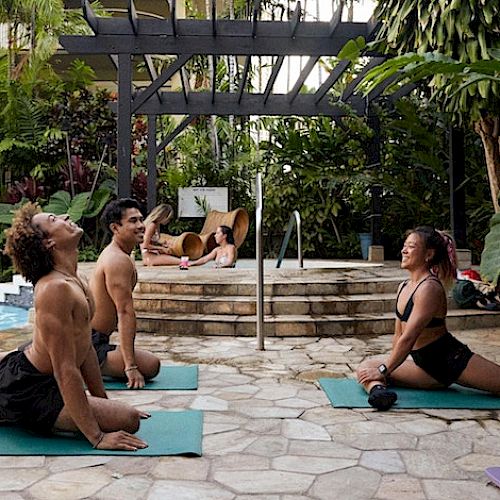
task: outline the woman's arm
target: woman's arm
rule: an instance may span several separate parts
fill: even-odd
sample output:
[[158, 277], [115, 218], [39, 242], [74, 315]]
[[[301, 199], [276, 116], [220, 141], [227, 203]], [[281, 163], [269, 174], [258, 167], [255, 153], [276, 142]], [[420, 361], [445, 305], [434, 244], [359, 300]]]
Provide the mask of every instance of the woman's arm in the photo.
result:
[[161, 253], [168, 253], [166, 246], [159, 244], [153, 243], [153, 237], [158, 229], [158, 225], [153, 222], [146, 226], [143, 242], [141, 247], [148, 250], [157, 250]]
[[208, 254], [194, 261], [190, 261], [189, 264], [191, 266], [196, 266], [205, 264], [207, 262], [216, 258], [218, 248], [216, 248], [213, 250]]

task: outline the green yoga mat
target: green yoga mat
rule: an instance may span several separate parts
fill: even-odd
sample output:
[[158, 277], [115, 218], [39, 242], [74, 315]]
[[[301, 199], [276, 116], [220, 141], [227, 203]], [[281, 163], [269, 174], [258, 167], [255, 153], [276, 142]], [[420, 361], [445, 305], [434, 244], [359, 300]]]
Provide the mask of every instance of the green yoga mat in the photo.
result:
[[33, 434], [21, 428], [0, 426], [0, 455], [48, 455], [52, 456], [75, 455], [120, 455], [143, 456], [189, 455], [202, 456], [202, 438], [203, 416], [201, 411], [192, 410], [188, 411], [159, 411], [151, 412], [151, 418], [141, 421], [141, 426], [137, 435], [149, 444], [148, 448], [134, 452], [130, 451], [94, 450], [89, 442], [80, 435], [76, 437], [63, 435], [51, 436], [41, 436]]
[[[180, 366], [166, 366], [162, 365], [159, 374], [153, 379], [147, 382], [145, 386], [142, 390], [194, 390], [198, 388], [198, 365]], [[128, 390], [125, 380], [104, 377], [105, 390]]]
[[[391, 387], [399, 396], [394, 408], [407, 408], [460, 409], [500, 409], [500, 398], [485, 392], [453, 385], [449, 389], [433, 390], [425, 390], [396, 387]], [[367, 400], [367, 395], [363, 388], [353, 379], [320, 378], [319, 382], [330, 401], [335, 408], [366, 408], [370, 407]]]

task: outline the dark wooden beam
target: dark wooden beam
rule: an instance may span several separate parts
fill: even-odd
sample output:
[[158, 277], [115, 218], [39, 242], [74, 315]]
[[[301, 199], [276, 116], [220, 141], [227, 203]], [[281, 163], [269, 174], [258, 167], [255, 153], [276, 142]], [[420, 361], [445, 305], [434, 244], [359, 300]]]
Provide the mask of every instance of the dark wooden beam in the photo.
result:
[[363, 79], [367, 72], [373, 68], [381, 64], [385, 59], [384, 57], [373, 57], [362, 69], [357, 75], [347, 86], [342, 94], [341, 99], [345, 103], [354, 92], [357, 86]]
[[[332, 105], [327, 98], [317, 103], [315, 94], [299, 94], [291, 104], [287, 94], [271, 94], [265, 103], [263, 94], [244, 93], [238, 102], [238, 94], [222, 93], [216, 93], [215, 102], [212, 102], [211, 91], [191, 92], [187, 103], [182, 92], [163, 92], [161, 104], [154, 100], [149, 100], [136, 111], [140, 114], [154, 114], [189, 115], [248, 116], [252, 115], [285, 116], [295, 115], [300, 116], [311, 116], [322, 115], [336, 117], [345, 115], [345, 110]], [[362, 115], [365, 110], [365, 102], [361, 97], [353, 96], [349, 103], [358, 114]], [[116, 109], [115, 105], [111, 102], [111, 108]]]
[[[365, 35], [365, 25], [357, 25], [351, 30], [341, 24], [333, 38], [321, 35], [322, 27], [317, 26], [317, 30], [309, 26], [305, 29], [301, 28], [309, 24], [328, 24], [326, 23], [300, 23], [295, 39], [290, 39], [288, 23], [285, 35], [282, 28], [276, 33], [267, 34], [260, 31], [269, 32], [269, 28], [276, 22], [262, 22], [259, 25], [259, 37], [250, 38], [236, 32], [226, 35], [219, 26], [217, 37], [201, 35], [179, 35], [175, 37], [164, 34], [162, 36], [140, 35], [71, 36], [60, 36], [60, 42], [66, 51], [73, 54], [105, 54], [128, 53], [136, 55], [149, 54], [177, 54], [190, 53], [210, 55], [241, 55], [270, 56], [274, 55], [335, 56], [344, 45], [348, 38]], [[220, 19], [219, 24], [225, 22]]]
[[118, 197], [129, 197], [131, 192], [131, 158], [132, 146], [131, 141], [132, 127], [131, 123], [132, 83], [131, 79], [132, 69], [132, 63], [130, 54], [119, 54], [118, 87], [118, 108], [117, 147], [118, 179]]
[[367, 97], [369, 101], [374, 101], [379, 98], [386, 88], [394, 82], [398, 77], [398, 75], [393, 75], [382, 82], [378, 85], [370, 92], [369, 93]]
[[170, 20], [172, 32], [172, 36], [176, 37], [178, 32], [177, 25], [178, 22], [176, 16], [176, 0], [170, 0]]
[[315, 97], [315, 103], [320, 102], [346, 69], [350, 66], [350, 61], [346, 60], [341, 60], [333, 70], [323, 84], [322, 84], [314, 95]]
[[187, 105], [188, 101], [190, 92], [189, 81], [187, 74], [187, 73], [184, 67], [182, 67], [180, 71], [182, 71], [181, 72], [182, 94], [185, 102]]
[[308, 61], [302, 70], [294, 86], [288, 95], [289, 97], [289, 101], [291, 104], [300, 91], [305, 81], [311, 72], [315, 65], [319, 59], [319, 57], [310, 57]]
[[82, 4], [83, 16], [85, 20], [94, 33], [97, 34], [99, 31], [99, 20], [95, 14], [90, 4], [89, 0], [82, 0]]
[[196, 115], [190, 115], [185, 118], [171, 133], [164, 138], [160, 144], [156, 146], [156, 153], [158, 154], [176, 137], [198, 116]]
[[333, 36], [338, 26], [341, 22], [342, 15], [344, 3], [342, 1], [337, 9], [333, 14], [332, 18], [329, 23], [329, 37]]
[[161, 89], [161, 88], [167, 81], [171, 79], [174, 74], [182, 68], [191, 57], [191, 54], [180, 55], [166, 70], [165, 69], [162, 73], [149, 87], [140, 93], [133, 101], [132, 112], [135, 113], [140, 106]]
[[301, 8], [301, 4], [298, 0], [296, 7], [296, 8], [289, 22], [290, 22], [290, 35], [293, 39], [294, 38], [299, 24], [300, 22], [302, 12]]
[[284, 56], [279, 56], [273, 67], [270, 77], [267, 83], [266, 88], [264, 92], [264, 104], [266, 103], [271, 93], [274, 84], [284, 61]]
[[260, 0], [254, 0], [253, 12], [252, 17], [252, 30], [251, 28], [252, 37], [255, 38], [257, 33], [258, 19], [258, 17], [260, 9]]
[[148, 115], [148, 126], [147, 149], [147, 206], [148, 214], [156, 206], [157, 194], [157, 175], [156, 158], [157, 154], [156, 147], [156, 115]]
[[410, 83], [405, 85], [404, 85], [396, 91], [389, 96], [389, 100], [392, 102], [395, 102], [402, 97], [407, 95], [417, 88], [419, 86], [418, 85], [414, 83]]
[[242, 96], [246, 86], [249, 70], [251, 62], [251, 56], [247, 56], [246, 58], [244, 67], [243, 72], [241, 77], [237, 94], [238, 98], [238, 103], [240, 103]]
[[137, 35], [139, 29], [138, 26], [139, 25], [137, 13], [134, 2], [133, 0], [128, 0], [128, 16], [134, 35]]
[[211, 11], [212, 31], [212, 35], [215, 36], [217, 35], [217, 11], [216, 0], [212, 0]]
[[[266, 37], [286, 38], [290, 43], [290, 21], [235, 20], [217, 19], [217, 36], [230, 37], [238, 37], [241, 41], [251, 35], [255, 38]], [[299, 41], [303, 38], [342, 38], [344, 43], [350, 38], [358, 36], [365, 36], [369, 34], [366, 23], [351, 22], [339, 23], [332, 35], [330, 22], [302, 22], [297, 25], [295, 34]], [[177, 19], [175, 24], [176, 28], [175, 36], [182, 37], [201, 37], [214, 38], [212, 20], [208, 19]], [[98, 36], [106, 37], [135, 35], [129, 19], [117, 17], [107, 18], [96, 18], [99, 22]], [[157, 35], [161, 37], [174, 36], [172, 25], [172, 19], [141, 19], [137, 27], [139, 36], [151, 37], [153, 42]], [[73, 35], [65, 35], [62, 39], [71, 37]], [[86, 37], [76, 36], [84, 41]], [[165, 38], [159, 42], [166, 42]]]

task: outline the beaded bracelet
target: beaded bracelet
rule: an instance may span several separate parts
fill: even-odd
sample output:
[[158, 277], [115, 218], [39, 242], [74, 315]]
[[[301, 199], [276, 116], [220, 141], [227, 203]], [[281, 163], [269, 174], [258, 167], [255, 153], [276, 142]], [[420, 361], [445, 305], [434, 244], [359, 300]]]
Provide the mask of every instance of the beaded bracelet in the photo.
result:
[[94, 445], [93, 446], [94, 449], [97, 449], [98, 446], [102, 441], [104, 439], [105, 433], [101, 431], [101, 433], [98, 439]]
[[129, 367], [124, 370], [125, 373], [133, 370], [137, 370], [138, 368], [138, 366], [137, 365], [133, 365]]

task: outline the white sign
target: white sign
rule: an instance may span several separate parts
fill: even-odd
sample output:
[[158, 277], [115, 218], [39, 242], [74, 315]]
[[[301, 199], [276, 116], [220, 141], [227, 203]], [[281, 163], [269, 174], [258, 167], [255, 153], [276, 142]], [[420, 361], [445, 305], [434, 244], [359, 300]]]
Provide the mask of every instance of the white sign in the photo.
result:
[[224, 212], [228, 211], [228, 187], [191, 187], [187, 188], [178, 188], [179, 208], [178, 216], [181, 218], [205, 217], [208, 212], [215, 210]]

